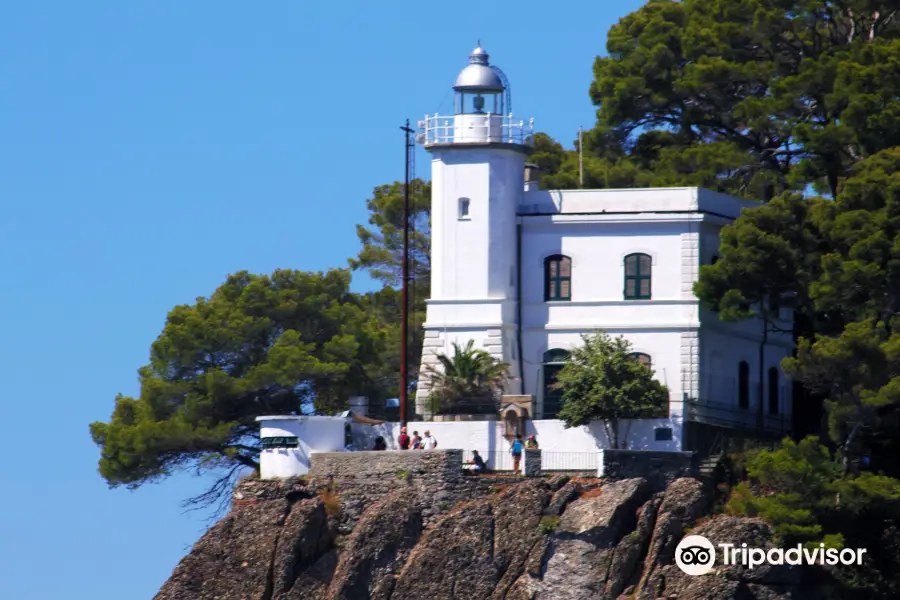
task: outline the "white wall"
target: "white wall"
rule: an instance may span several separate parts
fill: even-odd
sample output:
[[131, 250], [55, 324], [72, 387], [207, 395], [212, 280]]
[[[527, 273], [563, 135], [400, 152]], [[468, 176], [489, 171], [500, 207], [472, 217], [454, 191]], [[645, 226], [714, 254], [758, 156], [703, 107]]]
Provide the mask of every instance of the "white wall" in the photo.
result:
[[[680, 330], [671, 331], [628, 329], [629, 330], [616, 329], [607, 333], [616, 336], [621, 335], [632, 343], [633, 351], [650, 355], [655, 378], [669, 388], [670, 396], [670, 416], [678, 418], [681, 414], [682, 396], [681, 376], [682, 368], [682, 339]], [[524, 385], [526, 393], [534, 395], [537, 403], [536, 415], [542, 415], [544, 382], [543, 377], [543, 353], [550, 349], [561, 349], [570, 350], [582, 344], [581, 334], [591, 332], [586, 326], [575, 331], [543, 330], [536, 328], [527, 330], [523, 336], [524, 358]]]
[[[523, 193], [525, 155], [518, 151], [487, 147], [465, 148], [451, 146], [432, 148], [432, 268], [431, 293], [433, 299], [497, 299], [513, 296], [516, 249], [515, 241], [517, 208]], [[469, 200], [469, 215], [460, 219], [459, 201], [462, 197]]]
[[[736, 425], [755, 427], [757, 422], [759, 379], [759, 335], [754, 339], [707, 328], [702, 332], [701, 342], [704, 368], [701, 372], [699, 403], [709, 413], [707, 418], [732, 419]], [[781, 369], [781, 361], [793, 353], [788, 344], [769, 344], [765, 347], [763, 368], [763, 408], [767, 427], [780, 430], [790, 425], [792, 412], [792, 383]], [[750, 393], [748, 409], [739, 408], [739, 365], [740, 361], [746, 361], [749, 367]], [[778, 369], [779, 412], [773, 415], [769, 411], [769, 388], [768, 371], [772, 366]]]
[[[561, 420], [530, 420], [526, 422], [525, 436], [534, 434], [551, 469], [556, 462], [559, 469], [564, 464], [576, 464], [580, 461], [596, 461], [596, 450], [611, 447], [602, 422], [594, 422], [589, 426], [566, 429]], [[464, 450], [469, 457], [472, 450], [477, 450], [486, 457], [501, 461], [503, 468], [508, 468], [506, 457], [510, 450], [510, 445], [505, 436], [505, 424], [500, 421], [473, 421], [469, 422], [409, 422], [407, 426], [410, 437], [415, 430], [422, 434], [428, 429], [437, 440], [439, 448]], [[645, 450], [681, 450], [682, 424], [678, 419], [624, 421], [620, 427], [620, 441], [625, 441], [628, 449]], [[373, 426], [352, 422], [353, 445], [355, 450], [372, 450], [376, 436], [384, 436], [390, 450], [398, 450], [397, 441], [400, 431], [400, 423], [387, 423]], [[654, 430], [659, 427], [672, 428], [673, 440], [656, 442]]]
[[566, 222], [553, 222], [550, 217], [524, 217], [523, 264], [523, 299], [525, 305], [544, 304], [544, 261], [547, 256], [560, 253], [572, 259], [572, 301], [558, 303], [562, 308], [571, 307], [580, 302], [626, 302], [631, 306], [648, 306], [646, 301], [624, 300], [624, 258], [630, 253], [645, 253], [652, 257], [652, 301], [681, 300], [682, 248], [681, 236], [689, 227], [683, 222], [672, 222], [649, 220], [600, 223], [589, 220]]
[[283, 437], [297, 437], [299, 441], [299, 448], [287, 448], [265, 449], [260, 452], [260, 474], [262, 479], [269, 479], [299, 476], [308, 473], [310, 464], [310, 455], [316, 452], [327, 452], [343, 450], [345, 445], [345, 431], [346, 419], [338, 417], [300, 416], [266, 416], [256, 418], [260, 425], [260, 438]]

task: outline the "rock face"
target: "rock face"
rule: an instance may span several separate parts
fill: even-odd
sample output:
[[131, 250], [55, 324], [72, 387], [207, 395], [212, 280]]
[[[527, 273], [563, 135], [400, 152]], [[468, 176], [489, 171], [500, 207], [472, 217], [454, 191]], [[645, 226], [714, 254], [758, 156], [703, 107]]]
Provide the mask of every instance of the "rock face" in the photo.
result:
[[436, 515], [426, 485], [396, 485], [396, 476], [381, 498], [362, 507], [355, 495], [353, 526], [349, 533], [335, 496], [314, 482], [242, 482], [236, 491], [234, 510], [203, 536], [158, 593], [156, 600], [479, 600], [587, 600], [655, 600], [659, 598], [761, 600], [797, 598], [812, 600], [824, 597], [806, 567], [758, 567], [754, 569], [717, 563], [711, 572], [702, 576], [687, 576], [674, 563], [675, 548], [686, 532], [707, 537], [713, 544], [743, 542], [762, 548], [770, 547], [771, 531], [763, 521], [718, 515], [708, 518], [710, 496], [699, 481], [685, 477], [674, 481], [662, 492], [642, 478], [618, 480], [508, 479], [505, 485], [459, 482], [467, 497]]

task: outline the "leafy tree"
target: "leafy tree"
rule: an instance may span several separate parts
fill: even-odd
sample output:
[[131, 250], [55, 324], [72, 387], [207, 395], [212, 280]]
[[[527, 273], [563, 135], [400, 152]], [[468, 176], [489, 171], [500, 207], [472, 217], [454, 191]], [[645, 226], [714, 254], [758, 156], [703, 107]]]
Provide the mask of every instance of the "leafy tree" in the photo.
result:
[[134, 398], [118, 395], [110, 421], [91, 423], [91, 436], [101, 449], [99, 471], [110, 486], [135, 487], [164, 478], [177, 470], [194, 468], [199, 472], [225, 470], [225, 474], [200, 500], [213, 502], [226, 492], [234, 475], [243, 467], [256, 470], [259, 450], [257, 415], [299, 413], [305, 408], [328, 414], [345, 408], [349, 395], [377, 393], [377, 385], [368, 374], [372, 363], [378, 361], [386, 340], [384, 330], [349, 290], [350, 273], [338, 270], [323, 274], [280, 270], [267, 277], [240, 272], [231, 276], [208, 298], [198, 298], [195, 304], [175, 307], [169, 314], [163, 331], [151, 348], [150, 363], [139, 370], [141, 396]]
[[771, 524], [783, 547], [803, 542], [815, 549], [822, 542], [827, 547], [867, 548], [867, 563], [860, 567], [841, 569], [834, 573], [841, 598], [896, 598], [900, 582], [893, 575], [900, 566], [900, 534], [896, 526], [900, 511], [900, 480], [869, 472], [845, 477], [829, 450], [811, 436], [796, 443], [786, 438], [778, 448], [752, 451], [741, 457], [746, 461], [749, 480], [738, 484], [732, 492], [725, 509], [728, 514], [763, 518]]
[[[758, 316], [767, 319], [768, 301], [772, 298], [794, 310], [798, 355], [784, 363], [784, 367], [811, 392], [826, 398], [832, 440], [842, 446], [846, 467], [853, 457], [876, 447], [888, 456], [900, 446], [897, 430], [900, 402], [900, 358], [897, 326], [900, 309], [900, 245], [900, 149], [890, 149], [859, 162], [842, 183], [835, 201], [786, 194], [759, 208], [748, 210], [732, 225], [721, 230], [720, 258], [715, 264], [701, 267], [695, 294], [726, 321]], [[889, 472], [898, 472], [892, 461], [882, 466]]]
[[[747, 462], [747, 474], [759, 491], [755, 493], [747, 482], [740, 483], [733, 492], [726, 507], [726, 513], [763, 518], [772, 524], [776, 533], [786, 545], [813, 541], [817, 544], [822, 536], [822, 528], [814, 511], [830, 502], [835, 503], [832, 482], [838, 475], [838, 469], [832, 460], [828, 449], [820, 445], [814, 437], [807, 437], [798, 444], [788, 439], [776, 451], [762, 450], [750, 453]], [[831, 542], [840, 544], [841, 540], [832, 538]]]
[[611, 27], [607, 41], [608, 56], [596, 58], [590, 94], [598, 109], [597, 131], [640, 148], [645, 136], [669, 132], [665, 145], [658, 150], [656, 181], [697, 185], [765, 200], [819, 181], [834, 196], [840, 180], [857, 160], [898, 143], [895, 138], [896, 82], [900, 80], [894, 51], [900, 28], [897, 4], [886, 0], [844, 0], [837, 2], [798, 0], [652, 0]]
[[[756, 317], [766, 321], [770, 329], [775, 328], [774, 304], [793, 310], [795, 317], [803, 323], [815, 323], [821, 327], [826, 316], [818, 314], [810, 296], [810, 286], [821, 274], [821, 257], [829, 250], [820, 228], [828, 209], [827, 201], [817, 198], [805, 198], [798, 194], [788, 193], [756, 208], [744, 210], [740, 218], [721, 229], [718, 259], [714, 264], [700, 266], [699, 280], [694, 284], [694, 292], [707, 308], [717, 312], [724, 321], [733, 321]], [[812, 334], [812, 328], [800, 333]]]
[[[398, 395], [400, 386], [399, 377], [401, 341], [400, 330], [402, 298], [400, 290], [402, 283], [404, 182], [396, 182], [374, 188], [372, 197], [366, 201], [369, 212], [368, 226], [357, 225], [357, 232], [362, 248], [356, 257], [348, 260], [352, 269], [367, 271], [370, 276], [385, 286], [379, 292], [368, 295], [367, 304], [379, 318], [388, 335], [388, 346], [382, 357], [380, 378], [389, 394]], [[424, 338], [425, 302], [430, 295], [431, 183], [416, 179], [410, 182], [410, 208], [409, 269], [410, 275], [408, 369], [410, 385], [416, 381]]]
[[[365, 269], [372, 278], [390, 287], [399, 288], [402, 283], [404, 182], [395, 182], [374, 188], [372, 197], [366, 201], [369, 212], [369, 227], [357, 224], [357, 232], [362, 248], [356, 257], [349, 260], [351, 268], [355, 270]], [[427, 298], [430, 282], [430, 241], [431, 183], [417, 179], [410, 182], [410, 274], [417, 287], [416, 292], [423, 300]]]
[[785, 367], [809, 387], [828, 395], [829, 425], [832, 438], [843, 446], [846, 467], [850, 458], [873, 446], [885, 451], [896, 450], [900, 442], [897, 432], [900, 424], [900, 147], [882, 152], [859, 163], [843, 185], [822, 226], [830, 251], [821, 257], [822, 272], [809, 286], [811, 300], [819, 311], [839, 312], [846, 323], [837, 336], [828, 331], [800, 340], [796, 358], [787, 361]]
[[583, 345], [572, 350], [570, 356], [558, 375], [558, 383], [563, 394], [563, 403], [558, 416], [569, 427], [585, 425], [594, 420], [602, 420], [608, 437], [615, 448], [619, 448], [619, 422], [624, 419], [654, 418], [667, 413], [669, 397], [668, 389], [653, 378], [653, 371], [633, 356], [630, 343], [622, 337], [612, 338], [603, 332], [590, 336], [582, 336]]
[[453, 409], [454, 403], [471, 404], [474, 411], [484, 404], [484, 400], [492, 398], [502, 387], [508, 374], [509, 365], [497, 359], [484, 350], [474, 348], [474, 343], [471, 339], [464, 347], [454, 342], [452, 356], [444, 354], [437, 354], [438, 363], [426, 365], [426, 374], [430, 383], [432, 400], [440, 411]]

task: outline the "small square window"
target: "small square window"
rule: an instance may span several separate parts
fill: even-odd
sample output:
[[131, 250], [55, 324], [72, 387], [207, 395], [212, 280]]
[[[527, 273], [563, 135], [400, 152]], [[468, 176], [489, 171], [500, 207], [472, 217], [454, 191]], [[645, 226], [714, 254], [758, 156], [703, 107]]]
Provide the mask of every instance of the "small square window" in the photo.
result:
[[459, 198], [459, 218], [464, 219], [469, 218], [470, 200], [469, 198]]
[[655, 441], [671, 441], [673, 438], [673, 432], [671, 428], [655, 428], [654, 432], [655, 434]]

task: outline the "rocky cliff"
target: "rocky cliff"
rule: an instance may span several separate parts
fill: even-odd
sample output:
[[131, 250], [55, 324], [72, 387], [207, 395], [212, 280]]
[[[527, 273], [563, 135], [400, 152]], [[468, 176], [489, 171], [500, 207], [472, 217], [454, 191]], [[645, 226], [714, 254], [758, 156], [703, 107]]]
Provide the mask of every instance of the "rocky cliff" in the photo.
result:
[[741, 542], [770, 548], [771, 531], [763, 521], [708, 514], [712, 498], [698, 479], [680, 478], [658, 491], [641, 478], [609, 481], [564, 478], [486, 479], [479, 485], [464, 485], [466, 500], [447, 494], [446, 510], [435, 512], [431, 489], [417, 484], [415, 476], [403, 470], [365, 504], [354, 498], [357, 513], [348, 519], [341, 505], [341, 489], [352, 496], [353, 485], [333, 479], [277, 482], [243, 481], [235, 491], [235, 507], [194, 546], [156, 596], [156, 600], [401, 600], [482, 599], [543, 600], [695, 598], [700, 599], [774, 599], [827, 597], [825, 574], [808, 567], [718, 567], [704, 576], [686, 576], [674, 563], [674, 550], [686, 532], [705, 536], [713, 542]]

